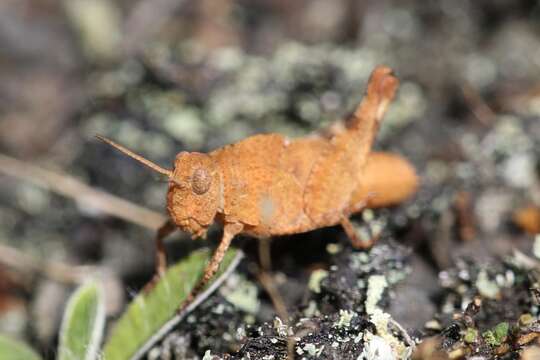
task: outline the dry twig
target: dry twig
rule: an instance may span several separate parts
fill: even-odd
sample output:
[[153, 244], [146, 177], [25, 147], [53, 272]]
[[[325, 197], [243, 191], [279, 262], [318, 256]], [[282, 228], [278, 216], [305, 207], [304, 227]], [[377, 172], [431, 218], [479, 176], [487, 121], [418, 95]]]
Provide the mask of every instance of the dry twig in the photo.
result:
[[461, 88], [464, 98], [470, 109], [476, 118], [482, 125], [486, 126], [490, 126], [493, 122], [496, 116], [495, 112], [491, 108], [485, 101], [477, 91], [469, 84], [464, 84]]
[[153, 230], [157, 230], [167, 219], [163, 215], [107, 193], [93, 188], [74, 178], [68, 175], [47, 170], [27, 162], [23, 162], [14, 158], [0, 154], [0, 172], [29, 182], [75, 200], [80, 203], [98, 210], [102, 212]]
[[74, 283], [81, 283], [92, 271], [96, 267], [86, 266], [74, 266], [54, 261], [45, 261], [24, 253], [12, 247], [6, 245], [0, 244], [0, 264], [4, 265], [24, 273], [41, 274], [59, 282], [71, 284]]

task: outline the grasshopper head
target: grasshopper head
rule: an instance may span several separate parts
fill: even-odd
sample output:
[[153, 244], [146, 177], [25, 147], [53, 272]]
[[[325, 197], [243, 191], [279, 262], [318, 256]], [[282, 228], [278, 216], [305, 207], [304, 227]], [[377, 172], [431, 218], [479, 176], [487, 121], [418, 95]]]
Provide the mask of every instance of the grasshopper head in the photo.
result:
[[177, 226], [196, 237], [203, 237], [213, 221], [221, 202], [222, 193], [221, 178], [214, 160], [207, 154], [182, 152], [177, 155], [173, 170], [163, 168], [113, 141], [101, 136], [95, 136], [100, 140], [110, 145], [126, 155], [134, 159], [155, 171], [169, 178], [169, 188], [167, 198], [167, 208], [171, 217]]
[[192, 152], [193, 153], [182, 152], [177, 155], [173, 172], [170, 178], [168, 195], [167, 208], [173, 220], [182, 230], [190, 233], [195, 237], [203, 237], [206, 233], [207, 228], [211, 225], [218, 210], [221, 194], [221, 178], [217, 166], [212, 158], [207, 154]]

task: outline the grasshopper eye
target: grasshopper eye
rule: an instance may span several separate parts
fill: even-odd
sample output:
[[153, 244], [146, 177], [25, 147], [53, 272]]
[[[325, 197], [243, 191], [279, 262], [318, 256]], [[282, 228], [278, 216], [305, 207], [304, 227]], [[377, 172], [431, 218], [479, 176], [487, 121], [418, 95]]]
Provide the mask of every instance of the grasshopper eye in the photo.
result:
[[195, 170], [192, 176], [191, 180], [191, 184], [193, 192], [198, 195], [201, 195], [205, 193], [209, 190], [212, 180], [210, 175], [207, 170], [203, 169], [204, 168], [200, 168]]

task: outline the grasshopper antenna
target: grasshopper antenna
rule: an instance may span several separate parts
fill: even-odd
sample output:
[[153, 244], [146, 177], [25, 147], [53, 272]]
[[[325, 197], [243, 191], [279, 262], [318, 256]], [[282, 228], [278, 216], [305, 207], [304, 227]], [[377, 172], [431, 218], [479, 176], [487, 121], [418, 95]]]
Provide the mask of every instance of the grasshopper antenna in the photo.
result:
[[107, 138], [100, 135], [94, 136], [101, 141], [113, 147], [124, 154], [132, 158], [153, 170], [172, 179], [173, 171], [168, 169], [163, 168], [149, 160], [135, 153], [121, 145]]

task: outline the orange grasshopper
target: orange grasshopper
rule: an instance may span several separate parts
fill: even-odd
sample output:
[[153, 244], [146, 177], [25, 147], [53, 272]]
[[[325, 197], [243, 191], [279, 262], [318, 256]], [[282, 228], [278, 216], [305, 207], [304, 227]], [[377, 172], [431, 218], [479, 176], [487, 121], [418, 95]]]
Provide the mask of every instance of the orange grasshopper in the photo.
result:
[[201, 289], [215, 274], [233, 238], [239, 234], [247, 234], [258, 238], [305, 232], [319, 228], [341, 224], [355, 247], [361, 248], [366, 246], [356, 235], [348, 217], [364, 208], [386, 206], [401, 202], [416, 190], [418, 181], [413, 167], [402, 157], [388, 153], [369, 153], [380, 123], [397, 89], [399, 83], [389, 67], [379, 66], [372, 72], [364, 98], [345, 124], [331, 127], [329, 131], [301, 138], [291, 139], [276, 133], [255, 135], [207, 153], [181, 152], [176, 156], [173, 169], [165, 169], [106, 138], [98, 138], [145, 165], [168, 178], [167, 208], [170, 218], [156, 233], [156, 272], [154, 281], [164, 274], [167, 265], [163, 239], [178, 228], [189, 233], [195, 238], [205, 237], [208, 228], [216, 220], [223, 225], [222, 239], [207, 266], [197, 289]]

